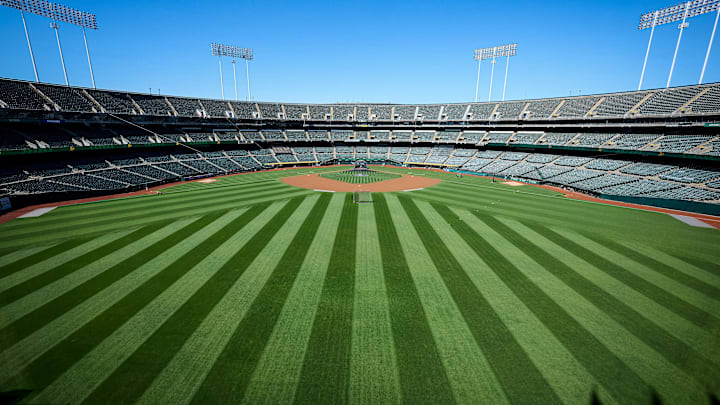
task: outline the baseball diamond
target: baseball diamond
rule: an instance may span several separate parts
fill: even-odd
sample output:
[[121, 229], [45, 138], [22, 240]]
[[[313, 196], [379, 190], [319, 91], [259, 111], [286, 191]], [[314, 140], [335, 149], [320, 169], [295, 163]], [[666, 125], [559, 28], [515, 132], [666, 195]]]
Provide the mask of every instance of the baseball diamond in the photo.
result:
[[620, 2], [480, 2], [474, 1], [314, 2], [83, 2], [94, 10], [75, 9], [78, 4], [33, 0], [0, 1], [0, 405], [94, 404], [183, 405], [636, 405], [720, 405], [720, 69], [716, 30], [720, 22], [720, 0]]

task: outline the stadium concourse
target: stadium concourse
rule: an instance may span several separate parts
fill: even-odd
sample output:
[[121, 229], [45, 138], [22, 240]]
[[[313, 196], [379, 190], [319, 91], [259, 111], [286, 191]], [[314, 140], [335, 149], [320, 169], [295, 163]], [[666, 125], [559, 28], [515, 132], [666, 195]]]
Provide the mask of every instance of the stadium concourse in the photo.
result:
[[[0, 227], [0, 394], [26, 403], [431, 404], [523, 403], [560, 404], [716, 403], [720, 392], [720, 231], [714, 227], [720, 205], [720, 84], [539, 100], [427, 105], [351, 104], [314, 105], [210, 100], [0, 80], [0, 202], [13, 218]], [[309, 186], [308, 179], [348, 188], [324, 190]], [[352, 167], [363, 160], [368, 168]]]

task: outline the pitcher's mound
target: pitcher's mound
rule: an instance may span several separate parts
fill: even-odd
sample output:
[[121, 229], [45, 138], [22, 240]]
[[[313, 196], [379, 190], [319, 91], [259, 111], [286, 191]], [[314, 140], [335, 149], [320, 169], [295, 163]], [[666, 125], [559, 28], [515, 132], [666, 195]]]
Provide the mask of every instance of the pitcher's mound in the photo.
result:
[[439, 179], [429, 178], [407, 175], [402, 175], [402, 177], [384, 181], [366, 184], [353, 184], [321, 177], [316, 174], [311, 174], [282, 178], [281, 180], [285, 183], [293, 186], [315, 190], [345, 192], [351, 192], [359, 190], [374, 192], [382, 192], [403, 191], [418, 190], [435, 185], [441, 181]]

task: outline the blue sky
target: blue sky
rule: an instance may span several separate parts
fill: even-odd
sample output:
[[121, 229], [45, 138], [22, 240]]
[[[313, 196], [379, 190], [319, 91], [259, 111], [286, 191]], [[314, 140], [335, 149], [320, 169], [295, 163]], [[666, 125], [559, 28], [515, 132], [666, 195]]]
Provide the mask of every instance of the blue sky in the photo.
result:
[[[641, 13], [673, 4], [655, 1], [555, 2], [518, 1], [490, 2], [468, 1], [330, 1], [274, 2], [257, 0], [226, 2], [151, 1], [101, 2], [85, 0], [67, 0], [64, 5], [97, 13], [100, 30], [87, 31], [98, 88], [146, 92], [151, 88], [164, 94], [220, 98], [218, 60], [210, 55], [210, 41], [253, 47], [256, 59], [249, 64], [253, 100], [320, 103], [325, 102], [385, 102], [404, 103], [467, 102], [474, 98], [477, 64], [472, 59], [473, 49], [518, 41], [518, 54], [510, 60], [506, 100], [558, 96], [632, 90], [637, 87], [650, 30], [636, 30]], [[34, 79], [19, 12], [6, 8], [0, 8], [0, 76], [30, 80]], [[690, 18], [690, 28], [684, 32], [671, 85], [697, 84], [715, 14]], [[55, 37], [47, 19], [26, 14], [41, 81], [64, 84]], [[677, 22], [656, 28], [643, 88], [665, 87], [677, 36]], [[71, 85], [91, 86], [80, 27], [62, 24], [60, 34]], [[720, 81], [720, 36], [718, 32], [705, 75], [705, 83]], [[501, 98], [505, 61], [497, 61], [494, 78], [493, 101]], [[491, 64], [483, 63], [480, 82], [480, 101], [487, 101]], [[223, 66], [226, 98], [234, 98], [231, 63], [226, 59]], [[238, 64], [238, 90], [241, 99], [246, 97], [244, 65]]]

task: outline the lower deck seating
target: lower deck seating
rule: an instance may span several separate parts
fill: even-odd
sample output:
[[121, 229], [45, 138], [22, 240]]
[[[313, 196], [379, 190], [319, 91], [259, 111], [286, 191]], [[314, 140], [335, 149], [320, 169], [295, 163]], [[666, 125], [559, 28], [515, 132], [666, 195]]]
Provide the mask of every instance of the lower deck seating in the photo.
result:
[[32, 167], [0, 169], [0, 188], [4, 193], [19, 194], [91, 190], [119, 190], [192, 176], [221, 174], [258, 169], [262, 166], [283, 163], [294, 165], [306, 162], [327, 162], [334, 159], [347, 160], [366, 159], [374, 161], [388, 161], [396, 164], [433, 165], [457, 168], [461, 170], [550, 183], [592, 193], [717, 202], [720, 198], [720, 171], [707, 166], [689, 167], [615, 159], [610, 154], [599, 158], [487, 149], [479, 150], [471, 147], [457, 148], [450, 145], [418, 146], [372, 143], [357, 143], [353, 145], [317, 146], [309, 142], [298, 146], [254, 147], [250, 150], [215, 150], [199, 152], [180, 148], [171, 153], [133, 148], [119, 156], [87, 158], [58, 163], [38, 163]]

